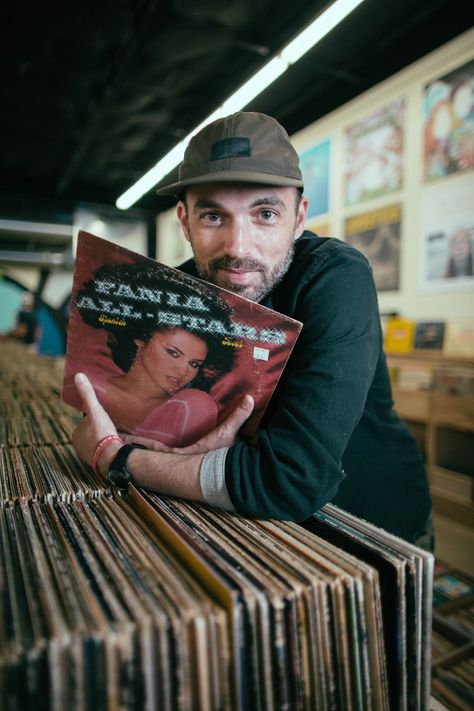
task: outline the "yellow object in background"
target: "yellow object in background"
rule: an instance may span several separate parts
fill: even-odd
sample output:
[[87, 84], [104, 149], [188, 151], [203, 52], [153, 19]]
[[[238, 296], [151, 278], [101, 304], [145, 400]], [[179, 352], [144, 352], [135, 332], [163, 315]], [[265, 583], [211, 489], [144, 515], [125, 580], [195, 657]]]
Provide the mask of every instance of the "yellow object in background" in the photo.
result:
[[413, 349], [415, 327], [415, 323], [413, 320], [394, 317], [388, 320], [386, 327], [384, 342], [384, 348], [387, 353], [410, 353]]

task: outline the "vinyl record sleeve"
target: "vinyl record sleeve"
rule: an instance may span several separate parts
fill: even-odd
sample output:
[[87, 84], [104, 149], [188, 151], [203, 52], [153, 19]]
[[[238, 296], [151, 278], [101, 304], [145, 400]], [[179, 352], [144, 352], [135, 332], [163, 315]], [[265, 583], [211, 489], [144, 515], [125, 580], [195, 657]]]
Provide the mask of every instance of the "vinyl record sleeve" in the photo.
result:
[[[229, 528], [241, 548], [247, 551], [247, 556], [254, 560], [263, 571], [267, 571], [267, 584], [269, 592], [274, 588], [275, 592], [287, 600], [293, 600], [292, 607], [285, 607], [286, 625], [286, 672], [282, 669], [279, 675], [288, 674], [290, 679], [291, 706], [298, 708], [305, 703], [316, 704], [319, 709], [331, 708], [334, 701], [333, 692], [336, 687], [335, 673], [332, 662], [335, 644], [331, 637], [327, 598], [337, 586], [332, 586], [333, 581], [323, 577], [314, 567], [309, 566], [288, 547], [282, 546], [278, 538], [270, 535], [265, 530], [263, 521], [248, 519], [236, 514], [227, 514], [208, 507], [204, 509], [210, 517], [221, 521], [223, 535]], [[307, 676], [303, 677], [303, 670], [307, 670]]]
[[252, 394], [255, 402], [254, 411], [241, 430], [246, 437], [254, 435], [302, 327], [301, 323], [280, 313], [91, 234], [80, 231], [74, 273], [62, 398], [66, 403], [80, 410], [83, 407], [73, 382], [75, 372], [86, 372], [94, 387], [97, 395], [119, 430], [160, 441], [171, 446], [185, 446], [205, 435], [230, 414], [246, 393]]
[[[431, 668], [431, 622], [434, 555], [427, 552], [328, 503], [322, 511], [312, 517], [331, 525], [340, 546], [353, 548], [357, 538], [360, 544], [355, 546], [356, 554], [379, 569], [381, 577], [384, 624], [389, 675], [391, 679], [391, 697], [396, 698], [401, 709], [429, 708]], [[343, 538], [339, 539], [340, 534], [347, 537], [346, 545]]]
[[408, 642], [412, 660], [410, 674], [412, 690], [416, 691], [413, 702], [415, 708], [428, 706], [430, 702], [431, 654], [432, 611], [433, 601], [434, 555], [406, 541], [344, 511], [335, 506], [328, 504], [325, 509], [355, 531], [359, 531], [361, 536], [367, 536], [379, 541], [380, 545], [393, 552], [397, 552], [406, 562], [407, 578], [407, 594], [411, 612], [411, 618], [408, 622], [407, 633], [409, 637]]
[[360, 655], [360, 661], [357, 667], [360, 681], [365, 683], [365, 687], [361, 691], [364, 696], [363, 704], [364, 708], [377, 710], [388, 709], [388, 691], [386, 675], [386, 661], [383, 641], [379, 577], [376, 569], [328, 542], [315, 534], [311, 536], [299, 525], [287, 522], [269, 521], [260, 521], [259, 526], [271, 530], [274, 536], [280, 538], [288, 548], [296, 549], [301, 557], [310, 561], [330, 578], [341, 577], [352, 577], [357, 584], [354, 590], [355, 614], [353, 613], [351, 637], [357, 646], [353, 653]]
[[[102, 498], [87, 504], [94, 511], [109, 545], [109, 558], [117, 558], [117, 580], [120, 587], [120, 578], [129, 609], [133, 612], [141, 628], [143, 617], [148, 616], [153, 623], [155, 634], [154, 655], [151, 659], [142, 653], [140, 662], [146, 684], [152, 696], [161, 695], [162, 708], [193, 708], [196, 703], [205, 708], [212, 706], [212, 672], [225, 674], [220, 665], [203, 667], [204, 662], [213, 656], [213, 639], [219, 639], [225, 647], [226, 639], [220, 637], [215, 627], [222, 627], [223, 617], [198, 583], [172, 555], [166, 545], [145, 519], [141, 519], [119, 497], [115, 502], [105, 502]], [[143, 629], [141, 630], [141, 644], [144, 649]], [[103, 556], [99, 549], [96, 555]], [[109, 562], [104, 561], [107, 570]]]
[[345, 527], [343, 523], [331, 518], [324, 508], [305, 522], [304, 527], [376, 568], [379, 572], [382, 595], [383, 624], [389, 684], [390, 700], [401, 711], [406, 708], [406, 627], [405, 604], [405, 565], [397, 556], [391, 555], [386, 551], [381, 551], [368, 535], [363, 541], [353, 529]]
[[[201, 536], [217, 552], [217, 566], [226, 566], [231, 576], [236, 575], [245, 589], [250, 587], [255, 597], [254, 607], [256, 614], [250, 616], [251, 630], [250, 659], [253, 685], [264, 708], [286, 708], [289, 702], [290, 691], [288, 677], [288, 667], [291, 644], [288, 639], [288, 632], [296, 618], [296, 601], [290, 586], [281, 578], [277, 579], [271, 568], [271, 561], [264, 565], [256, 555], [257, 548], [253, 545], [248, 546], [242, 532], [238, 530], [239, 516], [217, 511], [209, 507], [171, 500], [166, 502], [178, 511], [180, 519], [189, 522], [197, 536]], [[247, 607], [250, 613], [249, 605], [250, 599], [246, 599]]]
[[[256, 571], [243, 560], [240, 549], [236, 550], [231, 537], [221, 536], [216, 527], [199, 517], [199, 508], [187, 502], [150, 495], [151, 503], [171, 524], [182, 539], [194, 549], [194, 554], [205, 562], [233, 593], [234, 602], [229, 611], [233, 633], [234, 681], [239, 708], [248, 708], [257, 698], [263, 708], [279, 708], [274, 699], [272, 672], [274, 659], [272, 652], [275, 637], [282, 638], [278, 632], [283, 604], [278, 596], [268, 595], [267, 587]], [[214, 584], [208, 587], [210, 594], [221, 595], [219, 589]]]
[[226, 609], [230, 624], [230, 630], [234, 664], [233, 677], [233, 696], [244, 709], [248, 695], [248, 689], [245, 671], [248, 665], [247, 612], [240, 586], [227, 576], [206, 553], [205, 548], [199, 545], [187, 531], [185, 525], [170, 514], [161, 504], [160, 498], [140, 491], [134, 487], [129, 487], [129, 494], [127, 498], [131, 503], [149, 522], [156, 529], [160, 536], [206, 590]]

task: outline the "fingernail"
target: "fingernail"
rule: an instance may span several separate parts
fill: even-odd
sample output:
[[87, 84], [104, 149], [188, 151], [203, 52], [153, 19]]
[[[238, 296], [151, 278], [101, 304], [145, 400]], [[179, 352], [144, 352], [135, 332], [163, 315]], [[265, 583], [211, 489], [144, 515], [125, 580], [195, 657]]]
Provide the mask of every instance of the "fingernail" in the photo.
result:
[[75, 377], [74, 375], [74, 380], [79, 383], [85, 382], [86, 378], [86, 376], [82, 373], [76, 373]]

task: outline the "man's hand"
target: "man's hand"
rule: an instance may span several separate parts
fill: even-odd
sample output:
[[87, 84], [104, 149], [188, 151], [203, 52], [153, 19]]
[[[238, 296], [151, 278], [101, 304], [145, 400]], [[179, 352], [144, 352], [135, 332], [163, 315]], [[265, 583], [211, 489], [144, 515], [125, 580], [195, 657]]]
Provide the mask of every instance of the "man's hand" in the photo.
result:
[[192, 454], [203, 453], [224, 447], [231, 447], [237, 440], [240, 428], [248, 418], [253, 411], [254, 403], [253, 397], [247, 394], [232, 413], [219, 425], [213, 430], [195, 443], [186, 447], [180, 448], [172, 448], [151, 439], [133, 436], [133, 435], [120, 433], [120, 435], [127, 443], [136, 442], [142, 444], [153, 450], [177, 454]]
[[[134, 449], [128, 460], [137, 486], [160, 493], [198, 501], [204, 501], [200, 483], [200, 467], [205, 453], [211, 450], [230, 446], [235, 443], [240, 428], [252, 412], [254, 405], [253, 397], [246, 395], [236, 409], [228, 416], [224, 422], [207, 435], [191, 446], [183, 448], [169, 448], [159, 442], [127, 434], [121, 436], [125, 441], [142, 443], [155, 452]], [[91, 465], [97, 443], [107, 435], [117, 435], [116, 429], [111, 419], [97, 399], [91, 383], [84, 374], [78, 372], [73, 379], [82, 400], [85, 416], [74, 432], [72, 439], [79, 456]], [[121, 446], [120, 442], [112, 441], [106, 447], [97, 464], [98, 471], [104, 476], [116, 452]]]
[[252, 412], [254, 407], [254, 399], [247, 393], [236, 408], [222, 423], [209, 433], [192, 445], [182, 448], [177, 448], [170, 451], [182, 454], [187, 454], [204, 453], [224, 447], [230, 447], [237, 441], [240, 428], [248, 418]]
[[102, 438], [108, 435], [116, 435], [117, 431], [114, 424], [107, 413], [98, 400], [92, 385], [86, 375], [82, 373], [77, 373], [74, 377], [74, 382], [81, 398], [85, 414], [84, 418], [74, 431], [72, 435], [72, 441], [75, 448], [81, 458], [90, 465], [92, 462], [93, 455], [97, 444]]
[[[118, 434], [115, 425], [97, 398], [92, 385], [86, 375], [78, 372], [74, 377], [74, 382], [83, 404], [85, 416], [73, 433], [72, 438], [73, 443], [80, 457], [87, 463], [91, 464], [96, 445], [104, 437], [111, 434]], [[119, 433], [121, 438], [127, 443], [136, 442], [146, 445], [150, 450], [178, 454], [194, 454], [205, 453], [212, 450], [232, 446], [237, 440], [240, 428], [253, 411], [254, 403], [252, 396], [247, 394], [232, 413], [219, 425], [213, 430], [195, 443], [183, 448], [173, 448], [154, 440], [129, 434]]]

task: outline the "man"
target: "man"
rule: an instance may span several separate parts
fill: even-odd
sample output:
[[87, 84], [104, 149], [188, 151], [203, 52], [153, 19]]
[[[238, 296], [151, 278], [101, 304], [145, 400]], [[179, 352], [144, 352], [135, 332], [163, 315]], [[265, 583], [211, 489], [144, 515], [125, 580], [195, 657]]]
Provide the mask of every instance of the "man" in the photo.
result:
[[253, 409], [250, 396], [244, 397], [241, 404], [222, 426], [189, 448], [168, 450], [156, 443], [144, 443], [155, 451], [123, 448], [110, 419], [99, 404], [85, 375], [75, 376], [87, 415], [72, 437], [79, 454], [104, 474], [135, 480], [136, 485], [164, 493], [204, 502], [251, 516], [302, 521], [330, 501], [410, 541], [424, 544], [429, 531], [430, 497], [422, 460], [411, 434], [393, 410], [389, 378], [383, 351], [377, 296], [370, 267], [362, 254], [339, 240], [320, 238], [303, 230], [309, 201], [302, 195], [303, 183], [297, 156], [284, 129], [273, 119], [259, 113], [239, 112], [207, 126], [191, 140], [180, 169], [178, 181], [157, 191], [161, 194], [178, 195], [177, 214], [186, 239], [191, 243], [195, 259], [183, 265], [182, 269], [304, 322], [302, 332], [264, 417], [256, 444], [237, 440], [238, 429]]

